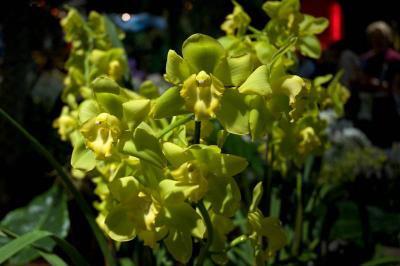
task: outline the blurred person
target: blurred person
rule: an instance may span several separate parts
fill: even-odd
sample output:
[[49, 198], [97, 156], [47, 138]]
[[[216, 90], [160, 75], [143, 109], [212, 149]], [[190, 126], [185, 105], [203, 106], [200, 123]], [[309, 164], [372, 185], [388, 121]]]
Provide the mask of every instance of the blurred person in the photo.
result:
[[383, 148], [387, 148], [391, 146], [393, 141], [398, 141], [400, 138], [400, 113], [398, 109], [396, 101], [400, 92], [400, 53], [392, 48], [392, 31], [389, 25], [382, 21], [377, 21], [368, 25], [366, 32], [371, 49], [360, 57], [361, 61], [361, 72], [358, 79], [355, 83], [359, 91], [360, 105], [359, 111], [357, 117], [359, 126], [367, 135], [371, 139], [372, 143]]

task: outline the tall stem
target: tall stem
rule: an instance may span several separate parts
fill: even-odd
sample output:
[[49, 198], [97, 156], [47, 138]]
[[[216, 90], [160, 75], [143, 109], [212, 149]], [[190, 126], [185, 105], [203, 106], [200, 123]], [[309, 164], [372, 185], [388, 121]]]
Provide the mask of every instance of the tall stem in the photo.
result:
[[196, 265], [198, 266], [202, 266], [206, 257], [210, 247], [213, 240], [213, 229], [210, 217], [208, 212], [204, 205], [203, 200], [200, 200], [198, 204], [197, 205], [204, 220], [206, 225], [207, 231], [207, 240], [206, 242], [201, 248], [198, 256]]
[[[196, 265], [198, 266], [202, 266], [207, 255], [209, 251], [209, 249], [213, 240], [213, 228], [211, 220], [208, 212], [204, 204], [203, 200], [200, 200], [197, 205], [206, 225], [207, 231], [207, 240], [205, 244], [201, 247], [197, 260]], [[193, 140], [193, 144], [199, 144], [200, 142], [201, 126], [201, 121], [195, 121], [195, 127]]]
[[267, 215], [271, 215], [271, 207], [272, 187], [273, 167], [274, 153], [271, 135], [269, 135], [267, 140], [266, 143], [267, 148], [266, 149], [266, 162], [264, 170], [264, 179], [263, 181], [265, 194], [264, 192], [264, 199], [262, 203], [264, 213]]
[[195, 127], [193, 140], [193, 144], [199, 144], [200, 142], [201, 125], [201, 121], [195, 121]]
[[294, 241], [293, 239], [292, 254], [293, 256], [297, 256], [299, 255], [300, 247], [302, 239], [303, 214], [302, 192], [302, 177], [301, 173], [298, 173], [296, 177], [296, 191], [297, 205], [296, 209], [295, 226]]

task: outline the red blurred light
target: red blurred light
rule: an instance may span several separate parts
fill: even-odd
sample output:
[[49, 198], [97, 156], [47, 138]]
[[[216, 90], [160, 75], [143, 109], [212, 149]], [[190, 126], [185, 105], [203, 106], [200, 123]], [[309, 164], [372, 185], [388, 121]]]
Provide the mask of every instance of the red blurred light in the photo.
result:
[[330, 28], [330, 33], [331, 41], [336, 42], [334, 41], [338, 41], [342, 39], [343, 15], [342, 10], [340, 4], [336, 2], [332, 2], [329, 8], [330, 22], [331, 23]]

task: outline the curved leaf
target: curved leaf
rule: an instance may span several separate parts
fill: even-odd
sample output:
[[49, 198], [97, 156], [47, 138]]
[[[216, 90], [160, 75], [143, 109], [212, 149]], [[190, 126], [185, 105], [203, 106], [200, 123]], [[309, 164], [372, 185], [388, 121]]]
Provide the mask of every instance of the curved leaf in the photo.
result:
[[[7, 214], [1, 222], [0, 221], [1, 226], [19, 235], [24, 234], [36, 229], [44, 229], [61, 238], [66, 237], [69, 230], [70, 223], [69, 219], [66, 196], [62, 189], [58, 186], [53, 186], [51, 189], [36, 197], [25, 207], [16, 209]], [[24, 264], [33, 259], [37, 258], [40, 254], [32, 248], [26, 248], [17, 256], [12, 258], [12, 264]], [[54, 248], [55, 243], [51, 239], [47, 238], [39, 241], [37, 244], [45, 250], [50, 251]]]
[[71, 259], [75, 265], [89, 265], [82, 257], [76, 249], [66, 241], [47, 231], [34, 230], [30, 232], [16, 238], [0, 248], [0, 264], [4, 262], [11, 257], [20, 251], [29, 246], [40, 240], [45, 239], [51, 237], [63, 250]]

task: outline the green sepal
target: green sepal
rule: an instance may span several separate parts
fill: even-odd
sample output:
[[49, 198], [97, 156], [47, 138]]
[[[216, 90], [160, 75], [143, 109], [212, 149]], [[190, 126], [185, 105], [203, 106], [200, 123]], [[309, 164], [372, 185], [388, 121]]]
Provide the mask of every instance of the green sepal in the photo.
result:
[[312, 85], [315, 87], [319, 87], [328, 82], [332, 79], [333, 75], [331, 74], [327, 74], [327, 75], [315, 77], [313, 81], [312, 80]]
[[329, 25], [329, 20], [325, 18], [321, 17], [316, 18], [310, 15], [305, 14], [302, 21], [300, 22], [299, 27], [299, 31], [300, 31], [302, 35], [310, 35], [319, 34], [323, 32]]
[[123, 114], [123, 116], [128, 125], [129, 129], [132, 130], [142, 122], [147, 116], [150, 110], [150, 100], [146, 99], [139, 99], [137, 100], [131, 100], [122, 104]]
[[272, 93], [271, 86], [268, 80], [267, 65], [263, 65], [254, 70], [242, 85], [238, 89], [240, 93], [247, 94], [255, 94], [263, 96], [268, 96]]
[[297, 13], [300, 11], [300, 1], [298, 0], [283, 0], [281, 1], [268, 1], [263, 4], [262, 9], [267, 13], [270, 18], [275, 19], [287, 19], [290, 14]]
[[262, 235], [263, 235], [268, 238], [267, 256], [270, 257], [274, 255], [274, 253], [285, 246], [287, 242], [287, 238], [285, 232], [282, 227], [279, 219], [274, 217], [266, 217], [262, 219]]
[[91, 88], [93, 89], [94, 93], [110, 93], [119, 95], [120, 93], [120, 89], [121, 89], [117, 82], [110, 78], [105, 76], [101, 76], [97, 78], [91, 83]]
[[233, 216], [239, 207], [240, 205], [241, 196], [239, 188], [235, 180], [230, 177], [213, 176], [208, 179], [208, 191], [205, 197], [205, 200], [211, 203], [212, 208], [215, 213], [220, 214], [224, 216], [229, 217]]
[[302, 36], [298, 41], [298, 44], [300, 51], [301, 54], [307, 57], [313, 58], [314, 59], [318, 59], [321, 55], [321, 46], [319, 41], [318, 38], [313, 35]]
[[71, 140], [73, 144], [73, 149], [71, 159], [71, 164], [74, 169], [76, 169], [84, 171], [89, 171], [93, 169], [96, 165], [96, 161], [94, 153], [89, 149], [86, 147], [84, 138], [79, 131], [75, 131], [75, 132], [71, 134]]
[[227, 253], [223, 250], [226, 248], [227, 236], [235, 227], [231, 219], [221, 215], [216, 214], [210, 210], [210, 218], [213, 225], [213, 241], [210, 249], [217, 253], [210, 256], [213, 261], [220, 265], [225, 265], [228, 261]]
[[220, 149], [216, 146], [206, 146], [198, 145], [196, 146], [192, 146], [189, 150], [195, 159], [205, 164], [210, 172], [214, 173], [217, 177], [230, 177], [238, 174], [246, 168], [248, 164], [245, 158], [240, 157], [235, 155], [227, 154], [223, 154], [219, 153]]
[[249, 124], [251, 136], [253, 141], [258, 138], [263, 137], [271, 126], [273, 121], [273, 117], [267, 107], [266, 101], [263, 96], [253, 95], [246, 95], [246, 101], [251, 109], [249, 115]]
[[159, 89], [151, 80], [146, 80], [140, 85], [139, 90], [139, 94], [149, 99], [154, 99], [159, 97], [160, 96]]
[[262, 197], [263, 193], [263, 186], [261, 181], [254, 187], [253, 192], [252, 201], [249, 210], [250, 212], [254, 211], [257, 209]]
[[166, 66], [166, 73], [164, 76], [165, 80], [173, 84], [179, 84], [183, 83], [190, 74], [189, 67], [185, 60], [174, 51], [173, 50], [169, 50], [168, 52]]
[[171, 87], [166, 91], [158, 98], [155, 101], [153, 107], [152, 105], [151, 113], [154, 118], [157, 119], [174, 116], [176, 115], [188, 113], [185, 107], [184, 99], [180, 95], [180, 87]]
[[270, 63], [272, 58], [276, 54], [277, 50], [273, 45], [264, 40], [260, 41], [259, 41], [254, 44], [254, 48], [256, 52], [257, 57], [260, 61], [261, 63], [266, 65]]
[[207, 73], [214, 73], [217, 66], [224, 57], [226, 57], [225, 51], [221, 44], [218, 41], [211, 37], [206, 35], [197, 33], [192, 35], [183, 43], [182, 50], [183, 57], [187, 63], [193, 71], [192, 73], [197, 73], [203, 70]]
[[132, 200], [132, 196], [134, 196], [138, 194], [140, 184], [139, 183], [137, 179], [136, 179], [132, 176], [125, 176], [127, 177], [118, 178], [114, 179], [111, 183], [109, 183], [108, 187], [114, 199], [115, 199], [120, 203], [128, 203]]
[[253, 66], [252, 60], [250, 54], [243, 54], [245, 55], [234, 57], [228, 57], [227, 61], [229, 66], [232, 85], [237, 86], [238, 86], [244, 82], [248, 77], [251, 73]]
[[187, 161], [192, 159], [189, 152], [185, 149], [171, 142], [164, 142], [162, 146], [164, 154], [169, 163], [174, 167], [172, 168], [177, 168]]
[[161, 168], [165, 166], [165, 158], [161, 150], [160, 144], [149, 126], [144, 123], [142, 123], [135, 129], [134, 134], [132, 139], [125, 142], [122, 148], [123, 152], [147, 161], [155, 165], [156, 166]]
[[130, 211], [128, 206], [120, 205], [112, 208], [112, 209], [108, 214], [106, 218], [104, 223], [105, 225], [105, 229], [108, 235], [114, 240], [120, 242], [129, 241], [135, 238], [137, 234], [135, 224], [131, 222], [129, 217]]
[[227, 131], [234, 134], [244, 135], [249, 133], [248, 121], [249, 111], [244, 99], [243, 95], [241, 95], [237, 89], [233, 88], [226, 88], [224, 94], [221, 99], [221, 108], [216, 114], [219, 121], [225, 129]]
[[100, 112], [97, 102], [95, 100], [89, 99], [91, 100], [86, 100], [84, 101], [79, 105], [78, 112], [79, 121], [81, 124], [96, 116], [101, 113]]
[[292, 104], [295, 102], [296, 96], [300, 94], [300, 93], [306, 86], [306, 82], [300, 77], [296, 75], [285, 75], [281, 77], [274, 81], [273, 86], [273, 92], [277, 94], [284, 94], [289, 97], [289, 103]]
[[164, 211], [164, 215], [160, 222], [168, 227], [169, 231], [168, 235], [164, 242], [168, 250], [176, 260], [182, 263], [187, 263], [192, 254], [192, 235], [199, 238], [203, 238], [206, 230], [203, 220], [200, 216], [189, 204], [183, 202], [181, 203], [173, 204], [165, 206]]
[[111, 93], [96, 93], [96, 100], [99, 105], [99, 109], [103, 112], [106, 112], [110, 114], [115, 116], [120, 119], [123, 117], [123, 112], [122, 105], [125, 101], [126, 100], [122, 97], [118, 95]]

